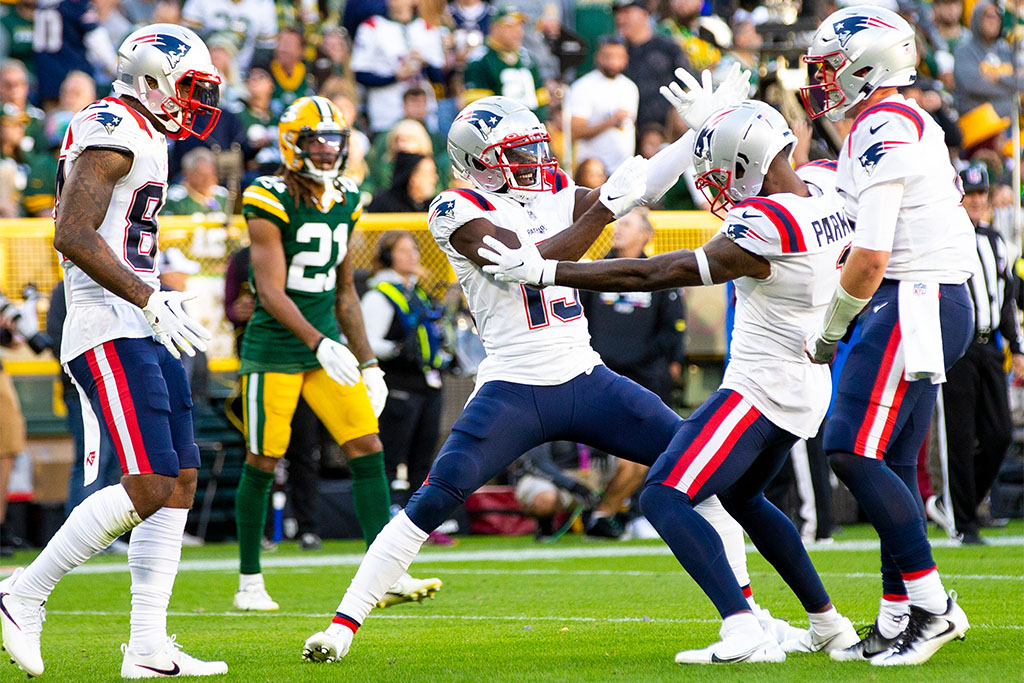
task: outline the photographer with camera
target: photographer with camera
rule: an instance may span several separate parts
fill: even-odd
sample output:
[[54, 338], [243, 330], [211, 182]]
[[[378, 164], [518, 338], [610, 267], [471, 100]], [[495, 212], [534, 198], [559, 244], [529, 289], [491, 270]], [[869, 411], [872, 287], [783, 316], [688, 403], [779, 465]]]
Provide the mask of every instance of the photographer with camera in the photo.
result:
[[[12, 556], [15, 539], [11, 537], [8, 526], [4, 524], [6, 517], [8, 484], [15, 456], [25, 449], [26, 425], [12, 380], [0, 364], [0, 557]], [[36, 296], [34, 287], [26, 287], [24, 304], [19, 306], [10, 301], [0, 291], [0, 346], [13, 349], [26, 340], [37, 354], [46, 349], [50, 343], [46, 335], [39, 331], [35, 306]]]

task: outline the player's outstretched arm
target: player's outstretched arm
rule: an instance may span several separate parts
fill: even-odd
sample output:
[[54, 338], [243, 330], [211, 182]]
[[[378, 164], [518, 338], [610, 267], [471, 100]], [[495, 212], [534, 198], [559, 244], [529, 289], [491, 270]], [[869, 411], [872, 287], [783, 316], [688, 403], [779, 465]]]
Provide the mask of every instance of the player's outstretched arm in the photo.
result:
[[154, 290], [124, 265], [98, 233], [108, 209], [115, 184], [131, 170], [133, 158], [129, 152], [110, 149], [88, 148], [77, 158], [61, 191], [55, 222], [53, 246], [98, 284], [129, 302], [144, 308]]
[[281, 324], [311, 349], [325, 336], [306, 319], [299, 308], [287, 294], [285, 290], [287, 266], [280, 231], [274, 224], [265, 219], [249, 218], [247, 222], [251, 245], [251, 262], [259, 299], [264, 308]]
[[613, 259], [584, 263], [546, 261], [530, 246], [512, 250], [488, 238], [484, 244], [494, 250], [482, 249], [480, 255], [493, 263], [484, 269], [501, 281], [521, 281], [536, 285], [560, 285], [595, 291], [652, 291], [676, 287], [717, 284], [745, 276], [763, 279], [771, 274], [770, 264], [763, 258], [747, 251], [722, 235], [718, 235], [700, 249], [706, 259], [707, 267], [703, 274], [697, 251], [679, 250], [646, 259]]

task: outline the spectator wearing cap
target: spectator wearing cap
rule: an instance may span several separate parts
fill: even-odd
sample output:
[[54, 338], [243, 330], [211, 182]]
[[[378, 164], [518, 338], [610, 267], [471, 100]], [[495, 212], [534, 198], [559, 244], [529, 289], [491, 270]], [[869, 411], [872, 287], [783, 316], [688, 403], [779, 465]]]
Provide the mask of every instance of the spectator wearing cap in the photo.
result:
[[659, 92], [660, 87], [675, 80], [674, 71], [679, 67], [689, 69], [689, 61], [678, 45], [668, 37], [656, 34], [652, 26], [650, 13], [644, 0], [613, 0], [613, 10], [616, 29], [626, 42], [630, 62], [623, 73], [637, 85], [639, 92], [639, 106], [636, 123], [640, 128], [649, 123], [666, 125], [671, 107]]
[[696, 71], [713, 68], [722, 56], [721, 50], [711, 41], [700, 35], [700, 28], [698, 24], [703, 6], [703, 0], [668, 0], [668, 15], [658, 25], [659, 31], [674, 40], [686, 54], [692, 68]]
[[485, 49], [481, 55], [467, 65], [465, 73], [466, 98], [467, 104], [490, 95], [501, 95], [514, 99], [533, 111], [543, 121], [546, 117], [545, 107], [550, 99], [548, 89], [544, 87], [535, 58], [523, 48], [525, 15], [512, 5], [504, 5], [496, 10], [491, 20]]
[[416, 15], [416, 0], [387, 0], [387, 16], [373, 16], [362, 23], [356, 32], [350, 65], [355, 74], [356, 81], [366, 89], [365, 104], [371, 134], [377, 134], [388, 130], [402, 117], [402, 94], [411, 87], [420, 86], [429, 93], [432, 113], [436, 107], [430, 83], [443, 83], [445, 62], [440, 30]]
[[1002, 26], [1002, 9], [987, 0], [983, 0], [975, 5], [970, 22], [971, 37], [959, 45], [954, 53], [955, 105], [958, 112], [964, 114], [987, 102], [991, 103], [1000, 117], [1011, 117], [1015, 109], [1014, 100], [1020, 90], [1024, 90], [1024, 72], [1015, 77], [1013, 51], [1006, 39], [1000, 37]]
[[242, 108], [246, 93], [237, 61], [238, 50], [230, 36], [223, 34], [211, 36], [206, 42], [210, 52], [211, 60], [221, 77], [219, 108], [229, 108], [237, 110]]
[[608, 36], [601, 39], [594, 57], [595, 68], [575, 81], [570, 88], [568, 104], [571, 117], [571, 132], [576, 145], [576, 159], [595, 159], [599, 161], [610, 175], [620, 164], [634, 155], [636, 136], [635, 123], [639, 106], [639, 89], [623, 72], [630, 61], [625, 41], [619, 37]]
[[8, 218], [26, 216], [50, 217], [54, 202], [53, 191], [56, 172], [56, 157], [48, 153], [45, 149], [37, 151], [26, 135], [31, 121], [27, 114], [10, 105], [3, 105], [0, 115], [0, 216]]
[[229, 197], [229, 193], [227, 189], [217, 184], [216, 160], [213, 152], [206, 148], [199, 147], [188, 152], [182, 159], [183, 182], [169, 186], [167, 193], [167, 198], [164, 208], [160, 211], [164, 215], [191, 216], [198, 214], [210, 216], [210, 220], [219, 219], [226, 219]]
[[975, 227], [980, 269], [968, 282], [975, 309], [975, 339], [966, 352], [947, 373], [947, 381], [943, 386], [943, 416], [947, 441], [950, 491], [955, 525], [963, 544], [982, 544], [976, 508], [988, 493], [1011, 442], [1012, 426], [1009, 410], [1003, 346], [1007, 346], [1012, 356], [1012, 372], [1017, 379], [1024, 379], [1024, 339], [1021, 332], [1020, 315], [1015, 302], [1015, 285], [1006, 245], [990, 224], [989, 177], [984, 164], [973, 164], [959, 173], [964, 193], [963, 205]]

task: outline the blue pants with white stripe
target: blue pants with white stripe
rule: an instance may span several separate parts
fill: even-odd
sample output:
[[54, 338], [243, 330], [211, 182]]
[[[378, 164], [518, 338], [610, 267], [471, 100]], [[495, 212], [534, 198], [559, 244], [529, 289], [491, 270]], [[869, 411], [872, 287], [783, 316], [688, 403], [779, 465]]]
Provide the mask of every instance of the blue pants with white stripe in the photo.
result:
[[[888, 599], [899, 600], [906, 596], [903, 575], [915, 576], [935, 567], [926, 533], [926, 518], [916, 479], [917, 455], [929, 428], [939, 386], [927, 380], [909, 382], [905, 379], [904, 342], [899, 322], [898, 281], [884, 279], [861, 318], [861, 338], [852, 348], [839, 378], [833, 410], [824, 435], [824, 447], [839, 478], [849, 487], [880, 535], [883, 594]], [[939, 313], [945, 369], [949, 369], [964, 354], [974, 334], [973, 308], [965, 285], [945, 285], [940, 286]]]
[[667, 447], [682, 420], [650, 391], [601, 365], [560, 385], [538, 386], [502, 381], [484, 383], [466, 405], [432, 466], [426, 481], [410, 500], [406, 512], [412, 522], [427, 533], [437, 528], [468, 495], [502, 471], [525, 452], [548, 441], [563, 440], [581, 442], [626, 459], [650, 466]]
[[713, 602], [723, 618], [750, 608], [729, 567], [720, 538], [711, 526], [692, 507], [715, 494], [728, 512], [739, 522], [763, 556], [772, 564], [810, 613], [822, 610], [830, 600], [801, 542], [800, 534], [789, 519], [765, 498], [763, 490], [781, 468], [797, 437], [774, 424], [741, 394], [731, 389], [719, 389], [680, 427], [669, 447], [651, 469], [640, 499], [642, 511], [670, 547], [678, 560]]

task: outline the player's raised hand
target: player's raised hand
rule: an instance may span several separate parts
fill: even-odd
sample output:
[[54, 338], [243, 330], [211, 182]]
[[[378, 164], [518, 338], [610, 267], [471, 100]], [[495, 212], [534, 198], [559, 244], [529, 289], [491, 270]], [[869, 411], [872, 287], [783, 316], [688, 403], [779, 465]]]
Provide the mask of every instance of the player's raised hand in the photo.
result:
[[618, 218], [628, 213], [634, 208], [642, 204], [647, 186], [647, 176], [649, 161], [640, 156], [635, 156], [620, 165], [604, 184], [600, 187], [600, 201]]
[[715, 90], [710, 71], [705, 70], [701, 73], [701, 83], [683, 68], [676, 68], [675, 76], [685, 85], [686, 89], [674, 82], [660, 88], [661, 93], [679, 114], [689, 128], [697, 130], [713, 112], [723, 107], [739, 103], [745, 99], [749, 92], [750, 71], [743, 68], [735, 62], [726, 77]]
[[317, 344], [315, 351], [316, 358], [330, 377], [343, 386], [353, 386], [360, 381], [359, 362], [347, 347], [324, 336]]
[[380, 416], [385, 406], [388, 394], [388, 389], [384, 379], [385, 373], [379, 366], [372, 366], [362, 370], [361, 375], [366, 387], [367, 393], [373, 410], [376, 417]]
[[496, 281], [536, 285], [547, 285], [554, 284], [554, 272], [557, 261], [543, 259], [535, 244], [528, 242], [517, 248], [509, 247], [490, 235], [484, 235], [483, 242], [488, 248], [478, 248], [478, 255], [494, 264], [482, 267], [484, 271], [494, 277]]
[[185, 312], [183, 302], [196, 298], [195, 294], [172, 291], [154, 291], [148, 300], [143, 312], [158, 341], [164, 345], [175, 358], [180, 358], [180, 350], [190, 357], [195, 355], [196, 350], [203, 351], [207, 349], [206, 341], [211, 338], [210, 332]]

